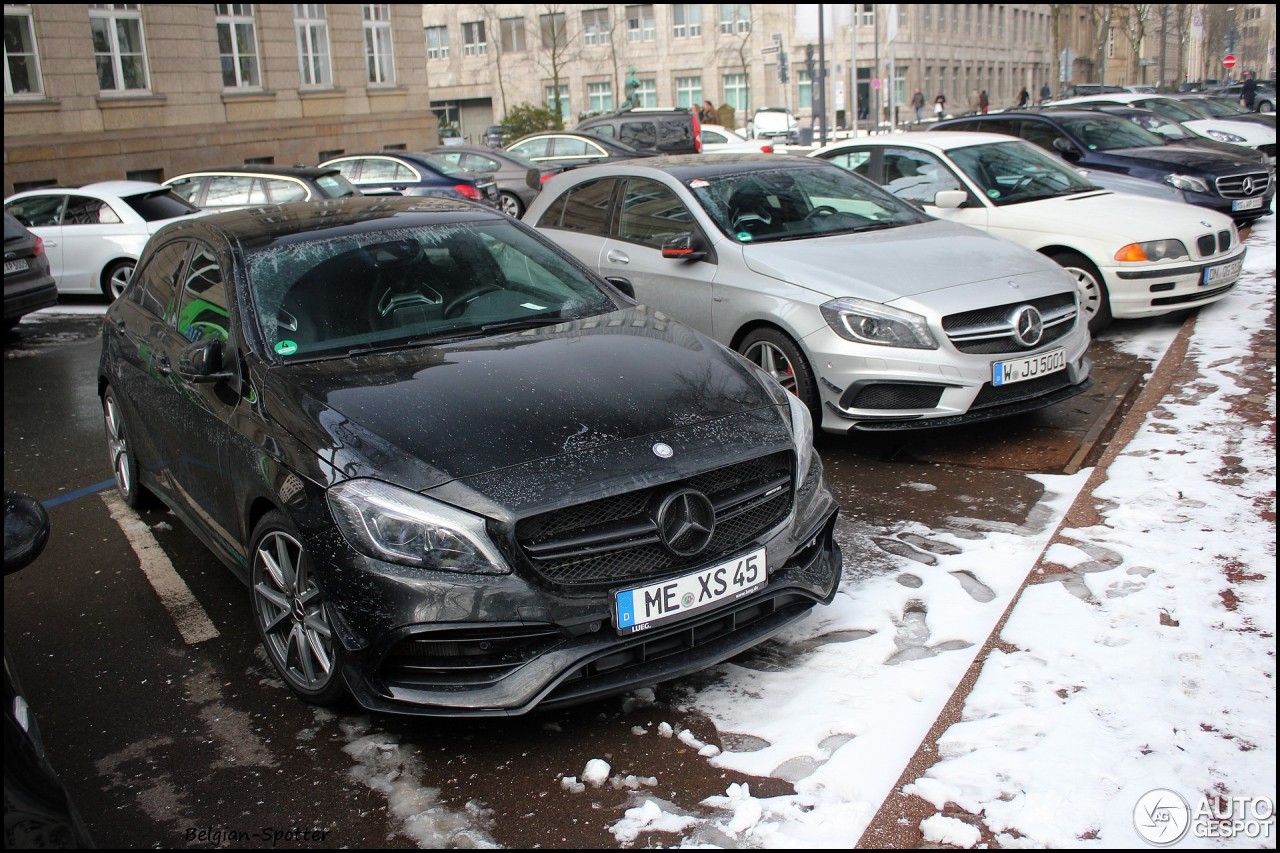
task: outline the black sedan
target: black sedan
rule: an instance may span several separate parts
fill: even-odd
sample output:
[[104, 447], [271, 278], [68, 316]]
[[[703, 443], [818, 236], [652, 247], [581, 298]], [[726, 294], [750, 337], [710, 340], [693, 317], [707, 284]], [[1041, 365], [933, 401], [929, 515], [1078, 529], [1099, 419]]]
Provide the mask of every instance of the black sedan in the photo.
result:
[[6, 330], [15, 327], [26, 314], [57, 304], [58, 294], [55, 281], [50, 272], [50, 266], [41, 238], [30, 231], [6, 211], [4, 217], [4, 321]]
[[497, 207], [499, 203], [498, 191], [491, 175], [476, 174], [422, 152], [385, 150], [371, 153], [345, 155], [320, 163], [321, 169], [335, 168], [362, 193], [368, 195], [396, 195], [461, 199]]
[[216, 214], [163, 229], [152, 239], [125, 294], [106, 313], [98, 382], [119, 494], [130, 505], [157, 496], [251, 588], [252, 615], [271, 661], [291, 690], [308, 701], [332, 704], [348, 692], [368, 709], [442, 715], [513, 714], [597, 697], [693, 672], [758, 643], [835, 594], [842, 558], [832, 536], [837, 507], [812, 444], [812, 423], [805, 407], [770, 378], [710, 339], [630, 300], [523, 224], [475, 205], [432, 199], [358, 198]]
[[536, 197], [544, 181], [563, 170], [554, 166], [537, 164], [515, 153], [482, 146], [464, 146], [460, 145], [429, 149], [423, 153], [472, 173], [484, 174], [492, 178], [498, 189], [500, 208], [508, 214], [518, 219]]
[[639, 150], [625, 143], [591, 133], [579, 133], [567, 131], [547, 131], [527, 135], [508, 145], [506, 149], [540, 165], [555, 166], [565, 169], [579, 166], [654, 156], [656, 152]]

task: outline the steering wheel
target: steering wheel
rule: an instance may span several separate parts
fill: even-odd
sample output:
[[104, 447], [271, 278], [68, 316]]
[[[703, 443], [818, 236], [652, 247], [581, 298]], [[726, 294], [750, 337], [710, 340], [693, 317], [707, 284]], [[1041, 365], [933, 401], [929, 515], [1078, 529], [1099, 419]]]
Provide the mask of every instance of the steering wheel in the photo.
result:
[[805, 215], [804, 219], [808, 220], [815, 217], [820, 216], [824, 217], [834, 215], [840, 212], [835, 208], [829, 205], [818, 205], [813, 208]]
[[443, 309], [443, 318], [452, 319], [462, 315], [466, 310], [466, 306], [472, 301], [485, 294], [502, 290], [497, 284], [485, 283], [471, 288], [450, 300]]

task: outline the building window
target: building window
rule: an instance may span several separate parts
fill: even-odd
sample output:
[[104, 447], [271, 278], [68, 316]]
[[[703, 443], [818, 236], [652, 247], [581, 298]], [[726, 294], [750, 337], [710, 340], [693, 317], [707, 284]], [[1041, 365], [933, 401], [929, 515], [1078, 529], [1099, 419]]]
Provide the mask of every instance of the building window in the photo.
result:
[[561, 12], [540, 15], [540, 24], [542, 45], [543, 49], [563, 49], [567, 44], [566, 15]]
[[812, 109], [813, 105], [812, 100], [812, 81], [806, 68], [801, 67], [796, 69], [797, 91], [798, 91], [797, 106], [800, 109]]
[[932, 30], [933, 26], [933, 4], [924, 4], [923, 13], [923, 28], [926, 30]]
[[582, 11], [583, 39], [585, 45], [601, 45], [609, 43], [611, 30], [609, 10], [601, 8]]
[[750, 102], [749, 81], [747, 74], [737, 73], [733, 74], [724, 74], [723, 79], [723, 89], [725, 102], [734, 108], [737, 113], [744, 114], [748, 111]]
[[4, 20], [5, 70], [5, 96], [32, 96], [42, 94], [42, 85], [30, 6], [5, 6]]
[[654, 41], [656, 36], [656, 27], [653, 5], [630, 5], [625, 7], [627, 26], [627, 41], [633, 43]]
[[898, 20], [898, 27], [905, 30], [909, 25], [909, 12], [912, 4], [897, 4]]
[[642, 78], [637, 81], [639, 85], [635, 90], [632, 96], [633, 106], [638, 107], [658, 107], [657, 101], [656, 78]]
[[588, 83], [588, 110], [592, 113], [598, 113], [609, 112], [613, 110], [613, 94], [611, 81]]
[[427, 59], [446, 59], [449, 55], [449, 40], [447, 26], [430, 26], [425, 28], [427, 55]]
[[251, 4], [215, 4], [215, 17], [220, 56], [223, 85], [225, 89], [257, 88], [261, 86], [256, 40], [256, 28]]
[[297, 46], [300, 64], [302, 85], [313, 87], [332, 86], [332, 68], [328, 42], [326, 11], [324, 4], [294, 4], [294, 14]]
[[751, 31], [750, 12], [750, 4], [719, 4], [720, 12], [720, 20], [719, 29], [722, 34], [741, 33], [747, 33]]
[[676, 105], [682, 108], [699, 109], [702, 104], [702, 78], [698, 76], [684, 76], [675, 78]]
[[[558, 88], [559, 100], [559, 114], [562, 121], [567, 121], [570, 116], [570, 107], [569, 88], [568, 84], [560, 84]], [[547, 107], [554, 115], [557, 111], [556, 97], [557, 93], [557, 87], [548, 84], [545, 88]]]
[[363, 25], [365, 41], [365, 50], [368, 82], [375, 84], [395, 84], [395, 77], [390, 4], [363, 4]]
[[[90, 4], [90, 23], [100, 90], [104, 92], [122, 92], [148, 89], [147, 64], [142, 29], [141, 15], [138, 4]], [[6, 31], [6, 53], [8, 35]]]
[[525, 19], [520, 17], [500, 19], [500, 42], [502, 51], [506, 53], [525, 52], [527, 48]]
[[677, 39], [698, 37], [702, 35], [701, 22], [701, 5], [695, 4], [678, 4], [672, 6], [673, 14], [673, 37]]
[[465, 56], [481, 56], [487, 54], [487, 43], [485, 33], [485, 21], [478, 21], [466, 22], [462, 23]]

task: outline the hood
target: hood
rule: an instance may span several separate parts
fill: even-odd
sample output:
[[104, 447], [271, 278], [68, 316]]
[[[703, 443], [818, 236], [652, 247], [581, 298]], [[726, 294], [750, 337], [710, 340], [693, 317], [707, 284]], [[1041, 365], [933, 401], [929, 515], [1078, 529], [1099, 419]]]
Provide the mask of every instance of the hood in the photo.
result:
[[886, 230], [790, 241], [749, 244], [741, 247], [746, 265], [754, 272], [802, 287], [825, 297], [854, 296], [886, 303], [901, 298], [991, 279], [1041, 272], [1054, 265], [1037, 253], [970, 227], [938, 220]]
[[1113, 159], [1123, 161], [1133, 167], [1171, 171], [1171, 167], [1191, 168], [1213, 175], [1235, 174], [1247, 170], [1257, 171], [1260, 167], [1256, 157], [1246, 154], [1239, 155], [1182, 144], [1178, 145], [1156, 146], [1111, 150], [1102, 153]]
[[347, 477], [371, 476], [420, 491], [452, 480], [777, 405], [747, 365], [717, 343], [641, 305], [603, 316], [485, 339], [272, 368], [268, 377], [268, 413], [291, 434]]
[[[1049, 198], [1001, 208], [1010, 214], [1002, 226], [1028, 232], [1053, 235], [1056, 242], [1062, 233], [1086, 236], [1119, 246], [1132, 242], [1174, 238], [1186, 240], [1210, 230], [1231, 229], [1231, 218], [1210, 210], [1178, 202], [1114, 192], [1095, 192], [1072, 196]], [[1026, 216], [1014, 216], [1019, 210], [1025, 210]]]
[[1182, 123], [1199, 133], [1206, 135], [1212, 130], [1233, 134], [1244, 139], [1249, 146], [1255, 146], [1265, 144], [1274, 144], [1276, 140], [1275, 130], [1258, 123], [1225, 119], [1205, 119], [1185, 122]]

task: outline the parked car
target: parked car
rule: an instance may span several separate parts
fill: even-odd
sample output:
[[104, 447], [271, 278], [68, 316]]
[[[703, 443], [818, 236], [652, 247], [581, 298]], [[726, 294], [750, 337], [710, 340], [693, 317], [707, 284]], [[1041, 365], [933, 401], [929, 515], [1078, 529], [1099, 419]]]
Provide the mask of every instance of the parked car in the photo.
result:
[[[1255, 96], [1255, 111], [1266, 113], [1276, 113], [1276, 88], [1274, 82], [1259, 80]], [[1210, 94], [1225, 96], [1239, 102], [1242, 96], [1243, 82], [1218, 87], [1208, 90]]]
[[57, 304], [58, 296], [56, 284], [50, 272], [48, 258], [41, 238], [30, 231], [6, 211], [4, 215], [4, 321], [6, 330], [14, 328], [26, 314]]
[[1007, 112], [996, 115], [958, 117], [935, 124], [928, 132], [956, 130], [996, 133], [1022, 138], [1054, 153], [1075, 166], [1089, 170], [1090, 175], [1107, 170], [1169, 185], [1180, 190], [1186, 202], [1230, 215], [1240, 224], [1268, 215], [1275, 188], [1271, 171], [1257, 162], [1252, 155], [1237, 155], [1165, 144], [1162, 138], [1123, 118], [1089, 110], [1056, 109], [1040, 111]]
[[[65, 786], [50, 762], [35, 716], [27, 700], [6, 642], [4, 652], [4, 841], [7, 849], [89, 848], [95, 846]], [[48, 540], [50, 530], [48, 516], [39, 502], [26, 495], [5, 491], [4, 496], [4, 571], [6, 576], [25, 568], [39, 556]]]
[[264, 204], [275, 204], [359, 195], [360, 191], [335, 168], [245, 164], [247, 165], [214, 168], [185, 173], [166, 180], [164, 184], [191, 204], [206, 210], [225, 210]]
[[453, 198], [482, 203], [494, 207], [499, 206], [499, 195], [492, 176], [471, 173], [424, 152], [386, 151], [345, 155], [322, 162], [320, 168], [335, 168], [363, 194]]
[[512, 152], [480, 146], [453, 146], [446, 148], [430, 149], [423, 153], [469, 172], [483, 175], [493, 180], [499, 193], [499, 207], [507, 214], [519, 218], [541, 189], [542, 183], [561, 170], [553, 166], [540, 165]]
[[747, 136], [753, 139], [766, 139], [785, 144], [799, 144], [799, 125], [795, 117], [784, 107], [764, 107], [756, 110], [747, 126]]
[[1259, 123], [1274, 129], [1276, 125], [1276, 116], [1274, 111], [1262, 112], [1253, 112], [1242, 106], [1238, 100], [1223, 96], [1199, 94], [1178, 97], [1187, 99], [1195, 106], [1210, 113], [1215, 116]]
[[512, 128], [505, 125], [493, 125], [486, 128], [484, 135], [484, 145], [490, 148], [502, 148], [512, 139]]
[[749, 140], [729, 129], [718, 125], [708, 125], [704, 124], [701, 131], [702, 145], [702, 150], [707, 153], [774, 153], [773, 145], [769, 141]]
[[950, 132], [917, 132], [839, 142], [810, 154], [861, 174], [902, 199], [919, 204], [929, 215], [981, 229], [1039, 252], [1064, 267], [1076, 279], [1082, 308], [1094, 333], [1116, 318], [1147, 317], [1204, 305], [1224, 298], [1233, 288], [1241, 272], [1245, 251], [1231, 217], [1185, 205], [1104, 191], [1057, 158], [1027, 142], [993, 134]]
[[683, 109], [634, 108], [592, 117], [581, 121], [574, 130], [579, 133], [590, 133], [620, 142], [640, 151], [667, 154], [700, 153], [701, 149], [700, 121], [695, 111]]
[[554, 166], [566, 169], [595, 163], [612, 162], [652, 156], [652, 152], [644, 152], [622, 142], [591, 133], [583, 133], [564, 131], [545, 131], [524, 136], [507, 146], [506, 150], [544, 166]]
[[506, 715], [591, 699], [693, 672], [753, 646], [835, 595], [842, 559], [833, 537], [837, 506], [815, 451], [809, 413], [771, 379], [706, 337], [628, 298], [517, 220], [477, 205], [441, 199], [354, 198], [216, 214], [155, 235], [126, 294], [106, 312], [98, 378], [116, 487], [130, 505], [155, 494], [250, 587], [251, 614], [272, 664], [291, 691], [308, 701], [329, 705], [349, 693], [370, 710], [442, 715]]
[[1195, 133], [1180, 123], [1153, 111], [1132, 106], [1116, 104], [1090, 108], [1107, 114], [1122, 117], [1159, 136], [1165, 143], [1214, 151], [1239, 156], [1252, 156], [1259, 166], [1270, 168], [1267, 156], [1261, 152], [1256, 152], [1251, 155], [1238, 145], [1218, 141]]
[[5, 211], [42, 239], [59, 294], [103, 294], [113, 299], [123, 290], [150, 235], [171, 221], [200, 213], [198, 209], [161, 184], [136, 181], [106, 181], [75, 187], [46, 187], [14, 194], [5, 200]]
[[771, 374], [800, 399], [826, 431], [837, 432], [908, 429], [974, 422], [1046, 406], [1084, 391], [1090, 385], [1087, 322], [1079, 313], [1075, 283], [1060, 267], [1039, 254], [967, 227], [935, 220], [873, 184], [828, 162], [786, 155], [701, 155], [582, 168], [552, 179], [523, 218], [605, 276], [626, 277], [638, 300], [728, 345]]

